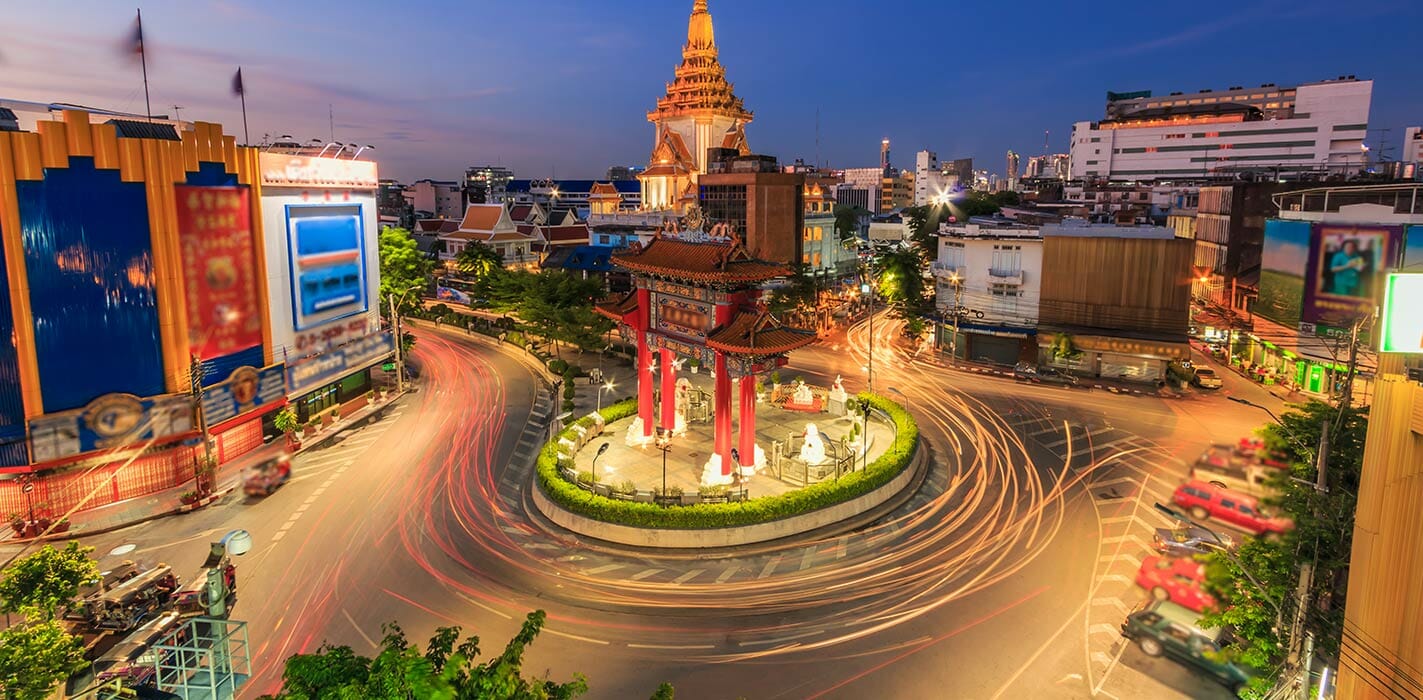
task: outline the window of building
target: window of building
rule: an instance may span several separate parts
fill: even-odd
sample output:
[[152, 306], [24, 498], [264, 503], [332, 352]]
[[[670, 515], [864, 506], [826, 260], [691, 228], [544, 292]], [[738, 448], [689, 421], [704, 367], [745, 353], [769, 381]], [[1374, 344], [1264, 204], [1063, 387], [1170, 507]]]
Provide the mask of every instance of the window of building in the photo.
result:
[[820, 267], [822, 263], [822, 256], [820, 252], [815, 252], [812, 256], [812, 266], [816, 268]]
[[610, 245], [610, 236], [605, 234], [599, 234], [599, 243], [603, 245]]
[[964, 266], [965, 254], [964, 244], [960, 242], [945, 241], [940, 253], [941, 261], [945, 266], [955, 268]]
[[823, 227], [819, 226], [815, 226], [813, 230], [813, 241], [823, 241]]
[[1000, 276], [1016, 275], [1021, 273], [1022, 245], [994, 244], [991, 265], [993, 274]]
[[810, 253], [803, 253], [802, 260], [802, 265], [810, 265]]
[[1268, 109], [1274, 109], [1279, 108], [1280, 104], [1279, 102], [1269, 102], [1264, 106]]

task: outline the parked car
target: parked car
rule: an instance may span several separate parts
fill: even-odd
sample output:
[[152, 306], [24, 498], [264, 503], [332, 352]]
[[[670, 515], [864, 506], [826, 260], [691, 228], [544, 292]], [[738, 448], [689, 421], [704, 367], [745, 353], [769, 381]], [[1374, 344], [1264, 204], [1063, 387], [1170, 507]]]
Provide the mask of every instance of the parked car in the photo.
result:
[[1204, 528], [1188, 525], [1175, 528], [1156, 528], [1153, 540], [1153, 546], [1157, 551], [1170, 556], [1187, 557], [1197, 554], [1204, 554], [1224, 548], [1233, 550], [1238, 542], [1228, 533], [1217, 533]]
[[1173, 495], [1173, 503], [1188, 509], [1193, 517], [1199, 520], [1213, 518], [1258, 535], [1278, 534], [1293, 528], [1293, 522], [1287, 518], [1275, 517], [1264, 512], [1255, 497], [1243, 492], [1219, 488], [1203, 481], [1191, 480], [1176, 489]]
[[1122, 635], [1136, 643], [1143, 653], [1154, 657], [1165, 656], [1183, 665], [1201, 671], [1236, 692], [1250, 679], [1250, 674], [1243, 668], [1235, 665], [1224, 659], [1220, 650], [1229, 643], [1229, 637], [1220, 630], [1200, 627], [1197, 622], [1198, 614], [1172, 602], [1148, 600], [1129, 615], [1121, 627]]
[[1201, 612], [1216, 605], [1214, 597], [1202, 588], [1205, 576], [1205, 565], [1193, 558], [1152, 555], [1144, 558], [1136, 576], [1136, 583], [1149, 591], [1155, 600], [1168, 600], [1196, 612]]
[[1280, 472], [1277, 467], [1269, 466], [1258, 460], [1253, 452], [1248, 456], [1242, 456], [1238, 450], [1224, 445], [1216, 445], [1204, 452], [1192, 466], [1190, 478], [1223, 489], [1237, 490], [1257, 496], [1269, 495], [1273, 492], [1267, 483]]
[[1196, 367], [1191, 382], [1199, 387], [1207, 389], [1219, 389], [1222, 385], [1222, 381], [1218, 375], [1212, 369], [1205, 367]]
[[1018, 363], [1014, 368], [1014, 378], [1035, 383], [1048, 383], [1075, 386], [1078, 382], [1078, 378], [1072, 375], [1064, 373], [1050, 367], [1037, 366], [1030, 363]]

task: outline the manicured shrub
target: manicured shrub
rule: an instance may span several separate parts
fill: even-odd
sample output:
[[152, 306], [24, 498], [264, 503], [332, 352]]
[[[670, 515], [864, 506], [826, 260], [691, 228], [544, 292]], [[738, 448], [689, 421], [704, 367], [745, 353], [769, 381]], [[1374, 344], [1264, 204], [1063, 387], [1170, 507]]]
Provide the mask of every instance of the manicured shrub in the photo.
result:
[[[597, 520], [640, 527], [674, 529], [703, 529], [743, 526], [776, 520], [820, 509], [858, 497], [888, 483], [909, 465], [918, 446], [919, 432], [914, 419], [899, 405], [879, 395], [861, 393], [860, 397], [869, 399], [873, 408], [888, 415], [897, 428], [896, 436], [886, 451], [863, 470], [849, 473], [834, 481], [826, 481], [777, 496], [762, 497], [742, 502], [702, 504], [670, 507], [612, 499], [580, 489], [560, 475], [557, 446], [559, 438], [573, 438], [571, 426], [540, 450], [536, 463], [538, 484], [550, 499], [571, 512]], [[601, 412], [606, 424], [636, 414], [636, 400], [629, 399], [604, 408]]]

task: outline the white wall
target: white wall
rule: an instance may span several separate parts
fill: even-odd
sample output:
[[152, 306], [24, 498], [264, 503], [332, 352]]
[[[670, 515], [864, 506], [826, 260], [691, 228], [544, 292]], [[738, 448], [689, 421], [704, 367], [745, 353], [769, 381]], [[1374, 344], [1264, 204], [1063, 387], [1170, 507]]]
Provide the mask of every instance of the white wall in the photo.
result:
[[[266, 186], [262, 191], [261, 205], [269, 312], [271, 324], [274, 361], [293, 361], [300, 357], [323, 351], [378, 329], [379, 320], [377, 311], [379, 276], [377, 208], [375, 190], [303, 189]], [[325, 204], [329, 193], [332, 206], [360, 205], [367, 307], [365, 311], [298, 331], [294, 324], [287, 206]]]
[[[985, 313], [982, 319], [970, 318], [970, 323], [1032, 328], [1037, 326], [1041, 285], [1043, 256], [1042, 240], [1036, 229], [1022, 228], [1007, 229], [1008, 233], [989, 238], [974, 236], [989, 235], [993, 228], [971, 224], [950, 229], [962, 235], [940, 235], [939, 252], [935, 273], [936, 281], [936, 304], [943, 310], [953, 309], [955, 299], [954, 287], [948, 280], [950, 268], [959, 269], [963, 288], [961, 296], [961, 306]], [[994, 246], [1018, 246], [1017, 260], [1022, 282], [1018, 287], [1019, 296], [997, 295], [992, 292], [996, 282], [1001, 286], [1005, 280], [990, 275], [996, 261]], [[962, 249], [956, 249], [954, 244], [962, 244]]]

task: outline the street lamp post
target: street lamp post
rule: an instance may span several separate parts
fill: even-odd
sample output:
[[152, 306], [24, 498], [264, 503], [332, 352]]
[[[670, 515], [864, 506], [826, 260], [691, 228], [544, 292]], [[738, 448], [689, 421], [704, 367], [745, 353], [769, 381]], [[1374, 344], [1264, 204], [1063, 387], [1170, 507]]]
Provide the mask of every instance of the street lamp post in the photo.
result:
[[592, 479], [594, 484], [598, 484], [596, 468], [598, 459], [610, 448], [610, 441], [604, 441], [599, 447], [592, 462]]
[[658, 427], [656, 447], [662, 452], [662, 483], [660, 495], [665, 499], [667, 495], [666, 477], [667, 471], [666, 460], [671, 448], [672, 431], [668, 429]]
[[873, 321], [874, 317], [874, 293], [873, 286], [868, 283], [862, 283], [861, 288], [861, 292], [866, 295], [869, 306], [868, 331], [868, 349], [867, 382], [868, 390], [873, 393], [873, 369], [874, 335]]
[[909, 397], [901, 391], [894, 387], [887, 387], [887, 391], [891, 393], [897, 394], [904, 399], [906, 411], [909, 407]]
[[614, 383], [610, 380], [600, 386], [597, 392], [597, 402], [596, 411], [601, 413], [601, 397], [604, 391], [611, 392], [614, 388]]
[[953, 312], [953, 323], [950, 342], [951, 359], [957, 360], [957, 340], [959, 333], [959, 322], [962, 291], [961, 279], [955, 270], [950, 276], [950, 281], [954, 288], [955, 292], [955, 300]]
[[397, 381], [397, 391], [404, 393], [404, 373], [402, 339], [398, 309], [399, 304], [403, 304], [404, 298], [409, 292], [408, 289], [400, 295], [398, 303], [394, 292], [388, 293], [388, 299], [391, 316], [392, 329], [394, 333]]

